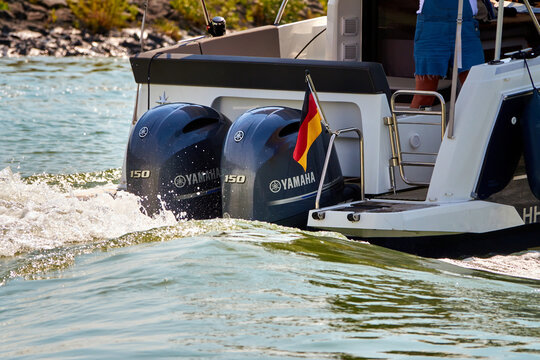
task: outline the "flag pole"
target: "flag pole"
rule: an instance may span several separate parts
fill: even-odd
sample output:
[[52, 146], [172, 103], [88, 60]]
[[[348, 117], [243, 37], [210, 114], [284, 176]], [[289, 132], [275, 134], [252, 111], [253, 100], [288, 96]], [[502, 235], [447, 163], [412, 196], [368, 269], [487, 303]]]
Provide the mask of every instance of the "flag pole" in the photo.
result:
[[319, 99], [312, 80], [309, 70], [305, 70], [306, 77], [306, 81], [310, 89], [311, 93], [313, 93], [315, 102], [320, 112], [320, 113], [322, 120], [327, 132], [333, 133], [327, 121], [322, 108], [320, 105]]

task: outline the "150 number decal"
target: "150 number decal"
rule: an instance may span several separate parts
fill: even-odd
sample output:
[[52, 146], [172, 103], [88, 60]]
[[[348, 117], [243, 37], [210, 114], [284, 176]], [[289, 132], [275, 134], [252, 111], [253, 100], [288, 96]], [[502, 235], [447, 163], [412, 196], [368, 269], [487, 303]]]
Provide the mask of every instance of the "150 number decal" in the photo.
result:
[[130, 177], [133, 178], [149, 178], [150, 176], [150, 170], [133, 170], [131, 171], [130, 172]]
[[246, 179], [246, 176], [242, 175], [225, 175], [225, 182], [228, 183], [234, 183], [241, 184], [245, 183]]

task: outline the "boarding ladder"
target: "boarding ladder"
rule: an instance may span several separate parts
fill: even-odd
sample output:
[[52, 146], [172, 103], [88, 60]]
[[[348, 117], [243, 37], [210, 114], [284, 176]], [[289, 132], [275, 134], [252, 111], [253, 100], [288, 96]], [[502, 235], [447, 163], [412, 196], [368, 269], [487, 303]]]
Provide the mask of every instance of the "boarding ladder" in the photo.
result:
[[[416, 186], [424, 186], [429, 185], [429, 182], [416, 181], [407, 177], [405, 167], [434, 167], [435, 162], [403, 160], [403, 155], [421, 157], [432, 156], [436, 157], [438, 153], [421, 152], [408, 152], [402, 150], [399, 132], [399, 125], [403, 125], [407, 124], [412, 125], [441, 126], [441, 142], [444, 136], [446, 128], [446, 104], [444, 98], [440, 93], [433, 91], [409, 90], [398, 90], [392, 95], [390, 103], [391, 107], [391, 116], [384, 117], [384, 124], [388, 127], [391, 147], [391, 157], [389, 163], [390, 177], [392, 190], [396, 191], [395, 168], [398, 167], [401, 178], [406, 184]], [[410, 96], [412, 95], [427, 95], [435, 97], [439, 100], [441, 107], [440, 111], [432, 110], [432, 108], [420, 109], [416, 109], [404, 108], [398, 109], [396, 105], [396, 99], [401, 96]], [[440, 116], [440, 122], [419, 122], [402, 120], [398, 122], [397, 115], [436, 115]]]

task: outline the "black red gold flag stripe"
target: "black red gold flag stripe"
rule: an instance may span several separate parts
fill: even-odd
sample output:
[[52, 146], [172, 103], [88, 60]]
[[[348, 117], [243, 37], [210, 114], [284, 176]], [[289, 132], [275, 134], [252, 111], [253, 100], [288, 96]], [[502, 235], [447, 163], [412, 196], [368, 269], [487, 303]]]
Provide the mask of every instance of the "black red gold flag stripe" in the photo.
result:
[[294, 160], [298, 162], [303, 168], [305, 172], [307, 168], [307, 157], [310, 147], [322, 131], [320, 111], [318, 107], [310, 87], [308, 83], [305, 95], [301, 118], [301, 123], [293, 156]]

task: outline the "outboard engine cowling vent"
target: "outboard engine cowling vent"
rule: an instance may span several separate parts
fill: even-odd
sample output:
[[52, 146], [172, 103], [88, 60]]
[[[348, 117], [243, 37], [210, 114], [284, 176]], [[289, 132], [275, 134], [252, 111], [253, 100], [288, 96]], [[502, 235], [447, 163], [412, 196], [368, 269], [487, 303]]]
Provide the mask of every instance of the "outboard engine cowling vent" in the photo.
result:
[[[316, 195], [329, 141], [330, 135], [324, 131], [312, 145], [309, 152], [306, 171], [292, 158], [300, 124], [301, 110], [283, 107], [264, 107], [251, 110], [240, 116], [233, 124], [229, 130], [224, 146], [221, 165], [222, 173], [223, 215], [238, 218], [264, 221], [289, 226], [306, 227], [308, 211], [314, 208]], [[326, 206], [340, 202], [343, 197], [344, 182], [336, 153], [333, 150], [329, 165], [320, 204]]]
[[185, 103], [172, 103], [156, 107], [146, 112], [136, 124], [130, 137], [127, 151], [126, 164], [127, 190], [141, 197], [144, 210], [151, 215], [164, 208], [173, 212], [177, 218], [192, 218], [199, 219], [212, 218], [221, 216], [221, 206], [220, 163], [223, 143], [231, 122], [226, 117], [209, 107]]

